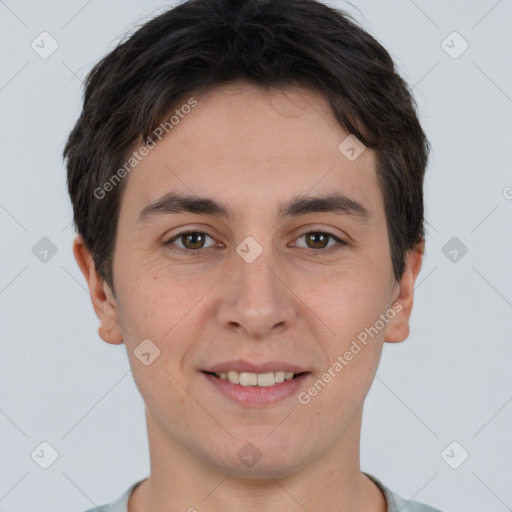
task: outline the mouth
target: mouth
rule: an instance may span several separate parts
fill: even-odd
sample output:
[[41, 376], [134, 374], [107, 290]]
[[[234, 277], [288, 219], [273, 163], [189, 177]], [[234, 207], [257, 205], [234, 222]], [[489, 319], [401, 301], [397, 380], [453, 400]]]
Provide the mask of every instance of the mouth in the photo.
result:
[[216, 393], [235, 402], [239, 405], [245, 407], [265, 407], [273, 405], [287, 398], [292, 397], [298, 393], [312, 374], [297, 367], [293, 368], [297, 371], [292, 371], [288, 365], [287, 371], [281, 369], [272, 371], [267, 367], [258, 373], [228, 369], [224, 367], [201, 371]]

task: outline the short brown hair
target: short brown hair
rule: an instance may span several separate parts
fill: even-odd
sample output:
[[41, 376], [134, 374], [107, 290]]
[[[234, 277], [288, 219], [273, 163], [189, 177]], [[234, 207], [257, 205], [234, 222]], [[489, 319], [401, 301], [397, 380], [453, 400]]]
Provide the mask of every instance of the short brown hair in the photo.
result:
[[152, 133], [164, 117], [186, 97], [196, 97], [222, 84], [241, 79], [265, 88], [302, 85], [321, 94], [328, 102], [338, 122], [348, 133], [353, 134], [367, 147], [376, 150], [377, 176], [383, 196], [394, 277], [399, 280], [403, 273], [406, 253], [424, 239], [423, 181], [430, 147], [417, 117], [415, 101], [405, 82], [398, 74], [389, 53], [345, 12], [312, 0], [189, 0], [165, 12], [145, 24], [96, 64], [87, 77], [82, 112], [67, 141], [64, 152], [67, 163], [67, 184], [73, 207], [75, 228], [92, 254], [97, 270], [114, 292], [112, 264], [121, 198], [126, 178], [113, 188], [105, 199], [98, 199], [96, 190], [109, 180], [121, 166], [137, 141], [150, 142]]

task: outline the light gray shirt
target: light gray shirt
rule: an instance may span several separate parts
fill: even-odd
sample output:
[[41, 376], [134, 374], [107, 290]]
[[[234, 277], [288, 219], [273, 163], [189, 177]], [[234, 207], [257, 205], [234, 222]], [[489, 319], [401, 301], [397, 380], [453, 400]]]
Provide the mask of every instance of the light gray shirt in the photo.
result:
[[[362, 472], [369, 478], [382, 490], [387, 502], [387, 512], [441, 512], [441, 511], [420, 502], [406, 500], [390, 490], [379, 480], [373, 476]], [[131, 494], [136, 487], [146, 479], [142, 479], [134, 484], [119, 497], [111, 503], [107, 504], [87, 510], [86, 512], [128, 512], [127, 505]]]

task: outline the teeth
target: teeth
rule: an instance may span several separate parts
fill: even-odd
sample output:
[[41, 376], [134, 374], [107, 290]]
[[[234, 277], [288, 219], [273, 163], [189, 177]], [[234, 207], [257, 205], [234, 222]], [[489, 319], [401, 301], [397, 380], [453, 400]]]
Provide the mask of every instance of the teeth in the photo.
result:
[[260, 386], [270, 386], [275, 384], [275, 377], [274, 372], [269, 372], [267, 373], [258, 374], [257, 377], [257, 385]]
[[273, 372], [259, 373], [260, 374], [246, 372], [231, 371], [227, 372], [214, 373], [216, 376], [223, 380], [227, 380], [232, 383], [244, 386], [257, 386], [264, 387], [269, 386], [289, 380], [293, 379], [295, 374], [292, 372], [277, 371]]
[[256, 386], [257, 384], [258, 375], [253, 373], [251, 373], [241, 372], [239, 376], [239, 381], [240, 385], [245, 386]]
[[240, 383], [240, 373], [236, 371], [229, 371], [228, 373], [227, 371], [226, 379], [230, 381], [231, 383], [238, 384]]
[[[275, 383], [279, 383], [284, 382], [285, 378], [285, 372], [281, 371], [277, 371], [275, 372], [274, 373], [275, 379]], [[292, 379], [293, 377], [293, 372], [292, 374]]]

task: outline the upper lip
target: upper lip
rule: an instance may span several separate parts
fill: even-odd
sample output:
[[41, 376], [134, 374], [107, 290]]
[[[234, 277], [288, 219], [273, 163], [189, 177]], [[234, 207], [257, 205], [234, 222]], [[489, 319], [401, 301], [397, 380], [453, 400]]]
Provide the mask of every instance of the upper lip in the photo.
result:
[[279, 361], [271, 361], [260, 363], [255, 363], [244, 360], [235, 360], [217, 364], [202, 371], [216, 373], [234, 371], [252, 373], [262, 373], [278, 371], [292, 372], [296, 374], [306, 372], [306, 370], [299, 366]]

